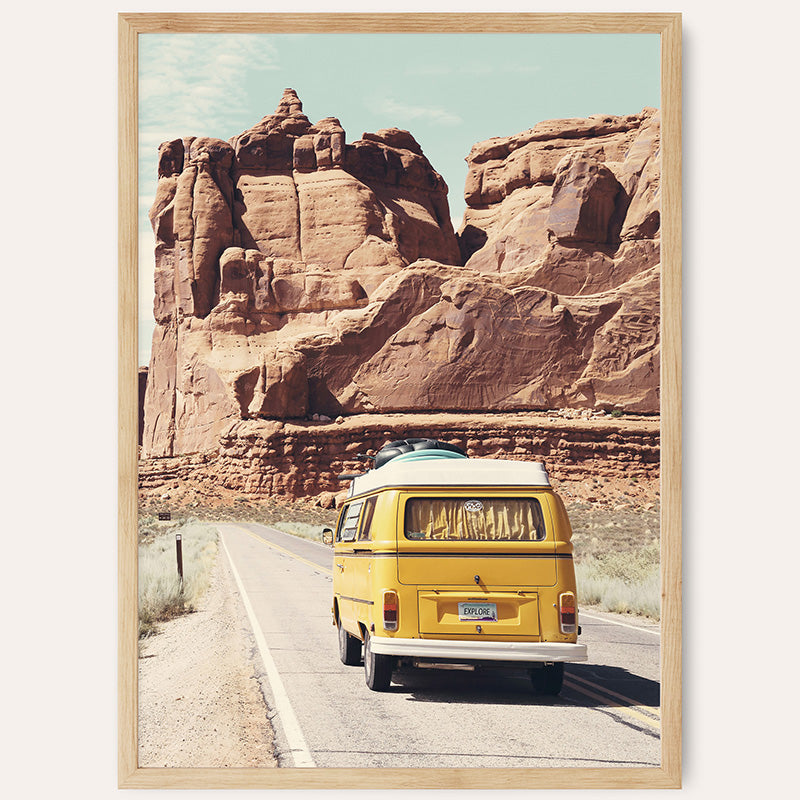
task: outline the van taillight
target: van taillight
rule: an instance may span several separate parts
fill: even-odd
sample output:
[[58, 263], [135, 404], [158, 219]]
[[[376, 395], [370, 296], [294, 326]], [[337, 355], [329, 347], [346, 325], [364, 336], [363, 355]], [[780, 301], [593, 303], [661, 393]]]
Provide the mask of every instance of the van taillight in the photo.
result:
[[398, 628], [398, 597], [396, 592], [392, 591], [384, 591], [383, 596], [383, 628], [388, 631], [396, 631]]
[[562, 633], [575, 633], [577, 625], [575, 595], [571, 592], [566, 592], [559, 595], [559, 614], [560, 628]]

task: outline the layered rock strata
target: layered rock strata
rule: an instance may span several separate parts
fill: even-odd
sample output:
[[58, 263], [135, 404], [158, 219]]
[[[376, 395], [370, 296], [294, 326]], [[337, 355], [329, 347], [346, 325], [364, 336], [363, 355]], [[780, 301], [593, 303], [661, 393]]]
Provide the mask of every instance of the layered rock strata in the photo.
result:
[[140, 485], [149, 489], [181, 482], [220, 487], [250, 496], [313, 497], [325, 492], [331, 498], [349, 485], [337, 478], [340, 473], [361, 473], [366, 466], [355, 455], [377, 450], [388, 441], [401, 438], [433, 436], [462, 447], [472, 458], [489, 457], [544, 461], [553, 480], [576, 480], [604, 478], [651, 479], [659, 475], [659, 428], [658, 419], [589, 419], [567, 420], [534, 414], [506, 415], [392, 415], [351, 416], [343, 424], [242, 421], [234, 424], [221, 437], [219, 451], [173, 458], [149, 459], [141, 464]]
[[386, 128], [347, 145], [340, 121], [328, 117], [312, 126], [293, 90], [286, 90], [276, 112], [229, 142], [204, 138], [179, 139], [161, 146], [158, 191], [150, 216], [156, 236], [155, 329], [144, 411], [143, 455], [161, 457], [228, 447], [225, 437], [241, 423], [270, 426], [269, 420], [402, 411], [523, 411], [567, 407], [611, 409], [653, 414], [659, 410], [659, 178], [658, 113], [547, 122], [519, 136], [479, 143], [469, 155], [468, 210], [457, 237], [450, 222], [446, 186], [409, 132]]

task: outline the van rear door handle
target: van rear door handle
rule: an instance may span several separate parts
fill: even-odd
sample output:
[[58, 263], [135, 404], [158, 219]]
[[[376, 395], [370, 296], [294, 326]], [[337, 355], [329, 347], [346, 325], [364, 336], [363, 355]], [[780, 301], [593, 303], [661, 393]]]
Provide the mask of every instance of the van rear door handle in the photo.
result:
[[344, 563], [338, 563], [337, 561], [336, 566], [341, 570], [339, 571], [344, 571], [345, 566]]

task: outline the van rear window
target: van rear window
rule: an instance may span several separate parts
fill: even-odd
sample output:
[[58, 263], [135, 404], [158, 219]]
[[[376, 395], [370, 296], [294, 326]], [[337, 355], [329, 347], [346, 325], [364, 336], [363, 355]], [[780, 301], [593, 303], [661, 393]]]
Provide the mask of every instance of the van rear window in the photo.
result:
[[545, 539], [546, 533], [541, 506], [536, 498], [412, 498], [405, 505], [405, 538], [413, 540], [520, 541], [537, 541]]

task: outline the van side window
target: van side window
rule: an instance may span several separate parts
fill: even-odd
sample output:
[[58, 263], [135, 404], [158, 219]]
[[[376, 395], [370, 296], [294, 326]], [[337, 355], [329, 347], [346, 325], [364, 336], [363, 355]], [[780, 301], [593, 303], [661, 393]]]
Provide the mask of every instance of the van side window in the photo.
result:
[[358, 538], [361, 541], [367, 541], [371, 539], [371, 526], [375, 509], [377, 497], [373, 496], [366, 499]]
[[337, 540], [346, 541], [355, 541], [360, 512], [364, 501], [357, 501], [346, 506], [343, 512], [340, 525], [340, 530], [337, 534]]
[[405, 504], [405, 538], [416, 540], [528, 541], [539, 541], [545, 539], [546, 533], [541, 506], [535, 498], [488, 498], [484, 497], [464, 498], [413, 498]]

